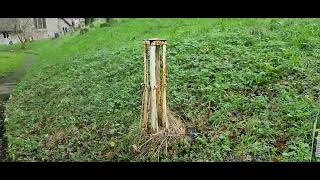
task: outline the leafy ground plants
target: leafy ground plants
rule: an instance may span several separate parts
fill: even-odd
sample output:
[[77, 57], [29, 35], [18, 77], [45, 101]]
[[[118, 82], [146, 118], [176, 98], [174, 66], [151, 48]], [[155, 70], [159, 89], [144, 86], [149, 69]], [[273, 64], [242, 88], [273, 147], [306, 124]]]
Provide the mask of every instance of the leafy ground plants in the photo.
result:
[[[320, 42], [318, 38], [320, 34], [320, 21], [316, 19], [125, 19], [106, 27], [95, 26], [83, 35], [76, 33], [60, 39], [34, 42], [28, 47], [39, 53], [38, 60], [14, 92], [6, 107], [6, 127], [9, 146], [8, 151], [11, 158], [17, 161], [203, 161], [309, 161], [311, 149], [311, 134], [314, 121], [319, 110], [320, 81]], [[142, 40], [151, 37], [158, 37], [167, 39], [168, 92], [167, 99], [170, 109], [182, 118], [187, 127], [188, 138], [172, 145], [168, 153], [157, 157], [146, 156], [138, 158], [130, 149], [139, 133], [140, 112], [143, 76], [143, 53]]]

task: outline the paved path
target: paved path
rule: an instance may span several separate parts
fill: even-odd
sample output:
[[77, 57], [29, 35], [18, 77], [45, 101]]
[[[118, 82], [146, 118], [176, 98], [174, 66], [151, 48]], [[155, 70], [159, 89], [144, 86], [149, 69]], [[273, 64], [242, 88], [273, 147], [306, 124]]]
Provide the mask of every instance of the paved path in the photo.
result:
[[4, 106], [5, 102], [9, 99], [10, 95], [10, 93], [16, 86], [19, 82], [21, 78], [25, 73], [32, 63], [34, 59], [35, 55], [31, 54], [27, 54], [24, 62], [19, 69], [18, 69], [14, 72], [0, 79], [0, 162], [6, 160], [6, 150], [7, 142], [5, 137], [3, 136], [5, 132], [3, 121], [5, 119], [4, 112]]

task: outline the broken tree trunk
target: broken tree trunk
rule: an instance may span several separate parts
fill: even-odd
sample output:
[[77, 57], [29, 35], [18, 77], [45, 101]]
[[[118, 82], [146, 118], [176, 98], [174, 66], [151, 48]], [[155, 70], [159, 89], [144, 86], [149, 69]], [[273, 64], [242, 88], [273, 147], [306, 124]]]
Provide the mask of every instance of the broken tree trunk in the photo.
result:
[[[142, 126], [146, 132], [156, 133], [162, 129], [169, 127], [167, 115], [166, 98], [166, 59], [165, 57], [166, 53], [166, 49], [165, 45], [167, 40], [154, 39], [145, 40], [144, 49], [144, 87], [142, 108], [143, 116], [143, 122]], [[161, 55], [160, 51], [162, 45], [163, 52]], [[149, 51], [149, 62], [147, 59], [147, 55]], [[161, 63], [163, 68], [161, 76]], [[162, 60], [161, 56], [162, 54]]]

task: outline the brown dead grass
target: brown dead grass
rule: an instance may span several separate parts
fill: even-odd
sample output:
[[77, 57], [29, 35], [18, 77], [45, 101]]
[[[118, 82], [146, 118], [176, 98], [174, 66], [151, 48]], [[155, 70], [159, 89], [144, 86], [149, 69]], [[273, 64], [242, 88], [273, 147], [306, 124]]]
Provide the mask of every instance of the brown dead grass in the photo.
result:
[[180, 141], [184, 138], [186, 137], [186, 127], [180, 117], [173, 112], [169, 110], [168, 109], [168, 112], [169, 129], [163, 129], [158, 132], [159, 133], [151, 134], [145, 134], [143, 131], [140, 136], [136, 139], [131, 147], [131, 151], [139, 157], [141, 158], [146, 157], [150, 157], [157, 158], [159, 161], [161, 153], [162, 154], [169, 155], [172, 145]]

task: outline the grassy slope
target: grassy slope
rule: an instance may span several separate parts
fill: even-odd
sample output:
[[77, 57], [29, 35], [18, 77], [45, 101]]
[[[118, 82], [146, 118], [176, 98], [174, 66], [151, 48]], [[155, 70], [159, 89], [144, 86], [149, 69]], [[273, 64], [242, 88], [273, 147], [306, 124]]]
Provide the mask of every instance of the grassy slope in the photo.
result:
[[6, 73], [12, 72], [19, 67], [22, 63], [24, 58], [24, 54], [20, 52], [12, 52], [0, 51], [0, 77], [5, 76]]
[[92, 29], [84, 37], [77, 34], [58, 40], [33, 42], [32, 49], [40, 53], [40, 59], [16, 90], [7, 106], [7, 132], [10, 156], [15, 160], [55, 161], [62, 160], [82, 161], [99, 160], [110, 160], [110, 151], [114, 154], [113, 160], [143, 160], [129, 153], [129, 146], [138, 130], [143, 77], [143, 59], [142, 40], [151, 37], [159, 37], [168, 39], [168, 101], [170, 108], [179, 114], [190, 124], [196, 127], [200, 134], [192, 146], [186, 142], [174, 147], [174, 155], [165, 160], [202, 161], [307, 161], [310, 154], [310, 131], [319, 107], [319, 49], [320, 21], [311, 19], [296, 20], [290, 19], [273, 20], [265, 19], [130, 19], [109, 27]]

